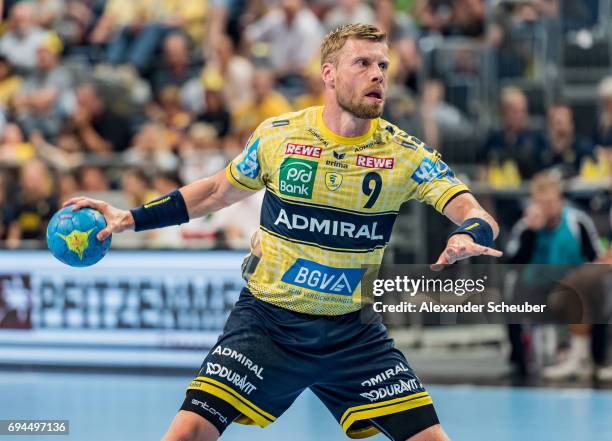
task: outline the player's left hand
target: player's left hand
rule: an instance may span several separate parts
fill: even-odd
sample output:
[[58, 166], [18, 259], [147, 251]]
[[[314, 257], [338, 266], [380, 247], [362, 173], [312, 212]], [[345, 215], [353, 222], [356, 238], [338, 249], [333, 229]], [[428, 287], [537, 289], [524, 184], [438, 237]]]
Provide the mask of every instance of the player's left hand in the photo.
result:
[[486, 255], [496, 257], [500, 257], [504, 254], [501, 251], [475, 243], [472, 237], [467, 234], [457, 234], [450, 237], [448, 241], [445, 249], [441, 254], [436, 263], [431, 265], [430, 268], [434, 271], [440, 271], [447, 265], [453, 264], [457, 261], [471, 257], [482, 255]]

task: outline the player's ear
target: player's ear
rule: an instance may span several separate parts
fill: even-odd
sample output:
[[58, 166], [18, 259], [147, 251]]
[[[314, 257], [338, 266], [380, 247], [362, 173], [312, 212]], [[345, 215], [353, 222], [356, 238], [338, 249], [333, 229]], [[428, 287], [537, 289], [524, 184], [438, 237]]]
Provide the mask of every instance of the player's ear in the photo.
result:
[[331, 88], [335, 88], [335, 69], [332, 63], [324, 63], [321, 67], [321, 74], [325, 85]]

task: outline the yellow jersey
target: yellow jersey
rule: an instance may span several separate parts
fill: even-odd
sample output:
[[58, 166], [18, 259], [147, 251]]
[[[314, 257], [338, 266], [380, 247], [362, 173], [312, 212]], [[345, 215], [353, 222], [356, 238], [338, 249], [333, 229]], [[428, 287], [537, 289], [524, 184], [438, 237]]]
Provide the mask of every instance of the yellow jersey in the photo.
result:
[[437, 152], [384, 119], [373, 119], [368, 133], [358, 137], [339, 136], [326, 127], [322, 118], [323, 107], [311, 107], [297, 112], [289, 113], [265, 120], [252, 134], [244, 150], [226, 169], [227, 178], [236, 187], [253, 191], [266, 188], [260, 220], [262, 256], [246, 287], [258, 298], [281, 307], [303, 313], [318, 315], [341, 315], [361, 309], [361, 281], [365, 271], [361, 265], [379, 265], [400, 207], [406, 201], [413, 199], [429, 203], [440, 212], [456, 196], [469, 190], [441, 159]]

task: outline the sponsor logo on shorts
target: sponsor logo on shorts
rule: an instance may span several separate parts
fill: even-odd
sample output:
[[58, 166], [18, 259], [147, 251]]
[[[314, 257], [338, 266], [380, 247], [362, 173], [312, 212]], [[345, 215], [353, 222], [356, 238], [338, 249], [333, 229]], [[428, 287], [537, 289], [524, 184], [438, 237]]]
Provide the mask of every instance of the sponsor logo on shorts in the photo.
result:
[[422, 391], [423, 387], [418, 379], [404, 380], [400, 379], [399, 382], [363, 393], [359, 395], [367, 399], [371, 402], [378, 401], [391, 398], [397, 395], [408, 393], [413, 393], [417, 391]]
[[388, 369], [369, 379], [361, 383], [362, 386], [367, 387], [373, 387], [395, 376], [400, 373], [409, 371], [409, 369], [404, 363], [400, 362], [393, 368]]
[[322, 151], [322, 147], [315, 147], [311, 145], [306, 145], [291, 143], [287, 143], [285, 151], [285, 154], [290, 155], [297, 155], [309, 157], [320, 158]]
[[368, 168], [389, 169], [393, 169], [394, 163], [394, 158], [381, 158], [363, 155], [358, 155], [357, 158], [356, 165], [362, 167]]
[[254, 179], [259, 175], [260, 167], [259, 162], [257, 156], [257, 151], [259, 146], [260, 140], [258, 136], [252, 143], [245, 148], [244, 156], [241, 161], [237, 163], [236, 167], [239, 172], [249, 178]]
[[238, 352], [233, 349], [219, 345], [213, 350], [212, 355], [219, 355], [230, 358], [236, 361], [244, 366], [249, 370], [255, 373], [256, 377], [263, 381], [262, 373], [263, 371], [263, 367], [260, 367], [250, 359]]
[[359, 283], [365, 270], [358, 268], [340, 268], [323, 265], [304, 259], [297, 259], [296, 261], [282, 277], [281, 280], [286, 283], [316, 291], [331, 294], [351, 296]]
[[248, 375], [241, 375], [226, 367], [216, 363], [206, 362], [206, 375], [213, 375], [227, 380], [231, 384], [237, 387], [240, 391], [250, 395], [252, 391], [258, 389], [255, 385], [248, 381]]
[[318, 163], [313, 161], [299, 159], [287, 156], [281, 165], [279, 179], [279, 189], [281, 194], [308, 199], [312, 198], [314, 184]]
[[333, 172], [327, 172], [325, 178], [325, 183], [327, 188], [331, 191], [335, 191], [341, 186], [343, 179], [343, 175], [339, 173]]
[[453, 183], [457, 183], [459, 182], [455, 177], [454, 173], [443, 160], [438, 160], [435, 164], [428, 158], [424, 158], [411, 176], [412, 180], [420, 184], [426, 182], [431, 182], [438, 179], [444, 178]]
[[228, 420], [227, 418], [215, 409], [213, 407], [209, 406], [207, 402], [202, 402], [196, 399], [192, 399], [190, 403], [201, 408], [214, 416], [218, 417], [221, 422], [225, 424], [227, 424]]

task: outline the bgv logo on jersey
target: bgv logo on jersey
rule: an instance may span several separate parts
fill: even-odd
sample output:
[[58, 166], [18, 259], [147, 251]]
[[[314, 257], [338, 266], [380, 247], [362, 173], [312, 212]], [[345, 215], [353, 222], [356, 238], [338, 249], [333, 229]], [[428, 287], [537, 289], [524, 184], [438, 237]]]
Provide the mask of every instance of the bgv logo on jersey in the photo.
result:
[[258, 136], [253, 143], [245, 149], [244, 157], [236, 166], [239, 172], [249, 178], [254, 179], [258, 176], [260, 168], [257, 156], [257, 152], [260, 140]]
[[306, 145], [290, 143], [287, 143], [286, 147], [285, 154], [290, 155], [299, 155], [309, 157], [320, 158], [322, 151], [322, 147], [315, 147], [311, 145]]
[[428, 158], [424, 158], [411, 176], [412, 180], [420, 184], [424, 182], [430, 182], [445, 177], [451, 182], [458, 183], [458, 180], [454, 177], [454, 173], [452, 171], [444, 161], [438, 160], [435, 164]]
[[279, 187], [280, 193], [290, 196], [311, 199], [313, 191], [314, 181], [318, 164], [317, 162], [287, 157], [280, 166]]
[[323, 265], [304, 259], [299, 258], [280, 279], [286, 283], [308, 289], [325, 293], [332, 294], [351, 296], [357, 286], [360, 282], [365, 269], [357, 268], [339, 268]]
[[394, 163], [394, 158], [380, 158], [363, 155], [358, 155], [356, 165], [362, 167], [368, 168], [389, 169], [393, 169]]

